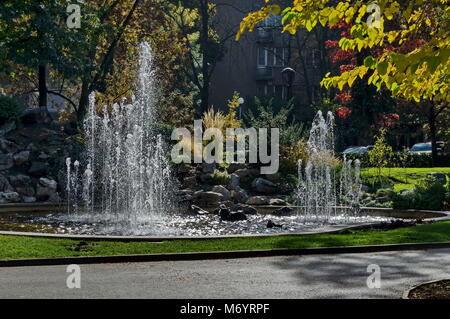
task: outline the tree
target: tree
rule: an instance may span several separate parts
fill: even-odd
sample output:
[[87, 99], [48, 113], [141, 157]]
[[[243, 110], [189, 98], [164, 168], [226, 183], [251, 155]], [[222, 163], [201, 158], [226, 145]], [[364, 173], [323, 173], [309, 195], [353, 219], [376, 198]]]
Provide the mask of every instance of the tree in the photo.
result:
[[[2, 53], [0, 57], [0, 64], [4, 70], [9, 71], [13, 77], [15, 73], [11, 69], [12, 64], [22, 65], [33, 70], [29, 74], [37, 74], [38, 82], [39, 102], [39, 106], [47, 106], [47, 78], [48, 66], [51, 65], [64, 73], [69, 73], [73, 71], [65, 55], [59, 54], [65, 48], [73, 45], [73, 39], [70, 35], [64, 19], [58, 19], [61, 13], [66, 11], [65, 3], [61, 1], [38, 1], [27, 0], [21, 1], [5, 0], [0, 7], [0, 45]], [[59, 42], [55, 39], [61, 39]]]
[[[367, 55], [355, 68], [336, 76], [326, 75], [321, 84], [326, 88], [337, 87], [342, 91], [345, 86], [352, 87], [357, 78], [365, 78], [368, 84], [373, 85], [379, 90], [383, 87], [389, 90], [394, 97], [402, 97], [408, 100], [417, 102], [428, 101], [423, 103], [429, 112], [430, 130], [433, 134], [432, 127], [437, 114], [444, 111], [450, 103], [450, 36], [450, 13], [449, 0], [418, 0], [406, 1], [380, 0], [375, 4], [370, 1], [347, 0], [338, 2], [327, 0], [322, 1], [294, 0], [291, 6], [282, 11], [279, 5], [269, 3], [258, 11], [250, 14], [243, 20], [237, 38], [247, 30], [252, 31], [257, 24], [272, 14], [283, 16], [284, 30], [294, 35], [299, 28], [305, 28], [309, 31], [319, 24], [332, 27], [344, 19], [348, 23], [353, 23], [350, 34], [352, 39], [342, 37], [339, 42], [340, 49], [361, 52], [376, 47], [382, 48], [385, 43], [393, 44], [404, 49], [382, 50], [378, 56]], [[437, 158], [436, 138], [432, 136], [433, 150], [433, 159]]]

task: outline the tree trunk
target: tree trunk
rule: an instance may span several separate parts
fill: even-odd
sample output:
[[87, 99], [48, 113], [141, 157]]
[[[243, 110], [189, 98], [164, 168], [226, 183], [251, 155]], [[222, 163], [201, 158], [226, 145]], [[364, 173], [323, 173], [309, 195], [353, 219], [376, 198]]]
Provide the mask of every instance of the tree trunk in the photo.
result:
[[46, 65], [40, 65], [38, 68], [38, 82], [39, 102], [39, 107], [47, 107], [48, 99], [47, 97], [48, 91], [46, 83]]
[[432, 167], [435, 167], [437, 164], [437, 159], [438, 155], [437, 150], [436, 131], [436, 113], [435, 106], [433, 101], [431, 101], [430, 104], [428, 120], [429, 122], [430, 136], [432, 147]]
[[76, 115], [77, 115], [77, 120], [79, 127], [80, 126], [84, 118], [87, 108], [89, 101], [89, 85], [85, 80], [82, 84], [80, 98], [78, 107]]
[[209, 20], [208, 5], [208, 1], [202, 0], [200, 6], [201, 21], [202, 21], [200, 38], [201, 40], [202, 66], [202, 70], [203, 84], [201, 90], [201, 100], [200, 111], [201, 113], [206, 112], [209, 106], [209, 94], [210, 84], [209, 63], [208, 50], [209, 28]]

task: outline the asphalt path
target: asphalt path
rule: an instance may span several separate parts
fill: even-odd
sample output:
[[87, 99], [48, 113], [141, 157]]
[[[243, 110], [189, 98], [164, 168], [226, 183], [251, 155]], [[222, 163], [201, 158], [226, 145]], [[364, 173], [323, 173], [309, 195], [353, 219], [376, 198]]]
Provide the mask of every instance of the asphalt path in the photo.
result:
[[[0, 267], [0, 298], [193, 298], [333, 298], [401, 298], [404, 290], [419, 283], [439, 279], [450, 278], [450, 249], [433, 249], [435, 250], [353, 254], [301, 256], [289, 257], [277, 257], [219, 260], [108, 264], [80, 265], [80, 288], [68, 288], [67, 282], [74, 284], [74, 273], [67, 271], [67, 266]], [[371, 280], [379, 278], [380, 288], [376, 288], [377, 281]], [[375, 272], [379, 267], [380, 273]]]

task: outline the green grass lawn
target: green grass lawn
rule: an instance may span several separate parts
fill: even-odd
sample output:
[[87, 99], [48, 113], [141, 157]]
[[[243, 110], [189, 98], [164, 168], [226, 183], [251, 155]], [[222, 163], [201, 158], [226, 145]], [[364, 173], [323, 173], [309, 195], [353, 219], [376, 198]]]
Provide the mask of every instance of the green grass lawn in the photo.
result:
[[450, 241], [450, 222], [437, 223], [397, 229], [384, 232], [373, 230], [348, 231], [338, 234], [319, 234], [296, 236], [288, 236], [200, 240], [187, 240], [165, 241], [161, 243], [137, 242], [82, 241], [77, 240], [57, 239], [13, 236], [0, 236], [0, 259], [42, 258], [50, 257], [90, 256], [137, 254], [175, 253], [194, 252], [267, 249], [288, 248], [304, 248], [350, 246], [408, 243], [433, 242], [443, 242]]
[[[394, 182], [394, 191], [398, 192], [403, 189], [411, 189], [415, 187], [419, 180], [425, 177], [430, 173], [437, 172], [441, 173], [450, 174], [450, 168], [386, 168], [381, 170], [381, 175], [390, 179]], [[377, 169], [373, 168], [365, 168], [361, 170], [361, 176], [364, 177], [377, 176]]]

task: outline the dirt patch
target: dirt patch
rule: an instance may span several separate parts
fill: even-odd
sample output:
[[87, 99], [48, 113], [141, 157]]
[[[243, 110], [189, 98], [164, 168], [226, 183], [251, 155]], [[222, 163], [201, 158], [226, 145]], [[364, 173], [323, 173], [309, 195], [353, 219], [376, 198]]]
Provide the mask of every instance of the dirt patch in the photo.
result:
[[422, 285], [414, 289], [410, 292], [408, 297], [411, 299], [450, 299], [450, 280], [443, 280], [441, 281], [435, 282]]

